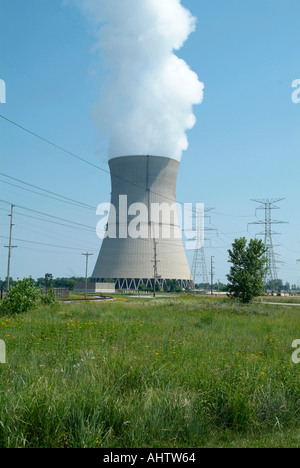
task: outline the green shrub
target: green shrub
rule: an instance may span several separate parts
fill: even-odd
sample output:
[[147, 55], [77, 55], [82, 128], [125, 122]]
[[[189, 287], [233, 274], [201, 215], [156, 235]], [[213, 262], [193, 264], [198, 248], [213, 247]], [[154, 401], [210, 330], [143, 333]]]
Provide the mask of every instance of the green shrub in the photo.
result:
[[54, 291], [52, 286], [49, 286], [51, 287], [47, 290], [47, 294], [45, 297], [42, 293], [41, 296], [41, 303], [45, 305], [48, 305], [53, 306], [56, 304], [55, 295]]
[[34, 280], [30, 277], [17, 282], [16, 286], [11, 287], [6, 298], [1, 302], [0, 307], [0, 315], [5, 315], [22, 314], [27, 312], [27, 311], [36, 307], [41, 298], [41, 289], [36, 286]]

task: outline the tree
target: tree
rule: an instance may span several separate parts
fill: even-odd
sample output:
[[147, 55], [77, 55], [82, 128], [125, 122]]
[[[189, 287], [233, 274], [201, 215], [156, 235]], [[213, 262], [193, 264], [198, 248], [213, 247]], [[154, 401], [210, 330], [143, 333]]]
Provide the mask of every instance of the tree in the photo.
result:
[[226, 276], [229, 282], [228, 286], [228, 290], [230, 297], [239, 299], [244, 303], [248, 303], [255, 297], [264, 293], [264, 286], [263, 282], [267, 269], [266, 265], [267, 261], [265, 254], [267, 250], [261, 239], [251, 239], [248, 245], [245, 237], [242, 238], [236, 239], [232, 245], [232, 250], [228, 250], [229, 256], [229, 263], [233, 263], [230, 269], [230, 274]]
[[[3, 286], [6, 290], [7, 286], [7, 278], [6, 276], [5, 280], [0, 280], [0, 286]], [[16, 281], [12, 279], [14, 278], [10, 277], [9, 280], [10, 278], [10, 286], [14, 286], [16, 285]]]
[[275, 280], [270, 280], [265, 284], [265, 288], [266, 290], [275, 291], [279, 292], [284, 289], [284, 285], [282, 280], [281, 279], [277, 279]]
[[16, 286], [11, 287], [7, 296], [1, 303], [0, 308], [0, 315], [6, 315], [20, 313], [25, 313], [29, 310], [36, 307], [41, 295], [40, 289], [36, 287], [35, 282], [31, 277], [16, 282]]
[[178, 281], [176, 280], [167, 280], [164, 286], [164, 291], [167, 292], [181, 292], [182, 290]]
[[53, 285], [53, 275], [49, 273], [47, 273], [45, 274], [44, 283], [45, 287], [48, 292], [48, 289], [52, 287]]
[[0, 304], [0, 316], [19, 314], [23, 314], [36, 307], [40, 304], [51, 306], [55, 306], [56, 303], [53, 289], [50, 287], [48, 296], [44, 298], [41, 287], [36, 285], [35, 281], [30, 277], [16, 282], [16, 286], [12, 286], [4, 300]]

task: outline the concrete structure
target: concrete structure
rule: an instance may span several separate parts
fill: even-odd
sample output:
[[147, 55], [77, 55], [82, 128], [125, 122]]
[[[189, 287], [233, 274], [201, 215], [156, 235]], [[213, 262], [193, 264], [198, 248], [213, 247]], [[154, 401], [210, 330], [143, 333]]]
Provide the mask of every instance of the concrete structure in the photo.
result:
[[[177, 280], [182, 287], [192, 286], [191, 275], [183, 245], [176, 210], [172, 212], [172, 208], [176, 202], [176, 183], [179, 166], [179, 162], [168, 158], [153, 156], [125, 156], [112, 159], [109, 162], [112, 186], [111, 203], [116, 209], [116, 219], [110, 212], [107, 235], [115, 231], [117, 238], [105, 237], [92, 276], [92, 282], [101, 283], [111, 279], [115, 281], [116, 289], [137, 289], [142, 283], [149, 287], [153, 287], [154, 281], [154, 264], [157, 270], [157, 282], [163, 287], [167, 280]], [[127, 207], [140, 202], [147, 208], [147, 217], [140, 220], [139, 227], [142, 234], [148, 233], [147, 238], [133, 238], [126, 234], [137, 214], [132, 211], [129, 216], [123, 206], [125, 194], [127, 197]], [[164, 204], [164, 208], [172, 214], [169, 221], [166, 214], [162, 214], [155, 220], [153, 204]], [[168, 238], [163, 238], [168, 227], [170, 231]], [[120, 196], [124, 196], [121, 202]]]
[[[89, 282], [87, 285], [87, 292], [90, 293], [96, 293], [111, 294], [115, 293], [115, 283], [101, 283]], [[74, 291], [80, 293], [84, 293], [85, 291], [85, 282], [80, 282], [75, 284]]]

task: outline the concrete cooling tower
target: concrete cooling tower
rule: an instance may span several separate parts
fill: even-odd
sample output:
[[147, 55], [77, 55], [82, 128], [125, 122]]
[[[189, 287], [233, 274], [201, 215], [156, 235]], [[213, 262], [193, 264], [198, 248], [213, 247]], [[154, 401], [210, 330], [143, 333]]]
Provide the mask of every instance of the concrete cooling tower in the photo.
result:
[[[156, 266], [156, 279], [162, 288], [167, 280], [177, 280], [182, 288], [193, 286], [191, 275], [183, 244], [176, 209], [171, 210], [176, 202], [176, 184], [179, 165], [178, 161], [164, 157], [150, 156], [123, 156], [109, 160], [112, 187], [111, 204], [115, 209], [111, 210], [108, 220], [107, 234], [115, 231], [117, 236], [105, 237], [92, 276], [92, 282], [103, 283], [109, 280], [114, 280], [116, 289], [138, 289], [141, 283], [153, 288], [154, 282], [154, 266]], [[137, 215], [134, 211], [139, 203], [146, 207], [147, 215], [139, 219], [138, 227], [143, 234], [142, 238], [133, 238], [137, 235], [130, 235], [130, 228]], [[165, 208], [160, 211], [158, 218], [156, 210], [158, 205]], [[124, 208], [124, 200], [126, 201], [129, 212]], [[168, 216], [168, 209], [172, 216]]]

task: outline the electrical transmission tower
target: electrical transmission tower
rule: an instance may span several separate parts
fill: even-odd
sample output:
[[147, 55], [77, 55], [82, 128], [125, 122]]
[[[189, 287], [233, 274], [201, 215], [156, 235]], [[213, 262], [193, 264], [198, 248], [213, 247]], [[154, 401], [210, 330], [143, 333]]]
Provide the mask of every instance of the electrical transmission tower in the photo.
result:
[[[203, 283], [209, 285], [209, 281], [207, 268], [204, 247], [204, 232], [208, 230], [210, 231], [215, 229], [208, 228], [204, 228], [204, 218], [208, 216], [204, 215], [204, 217], [202, 212], [196, 212], [196, 218], [197, 234], [196, 247], [194, 251], [193, 261], [191, 274], [195, 285], [196, 282]], [[207, 211], [211, 211], [213, 208], [206, 210]]]
[[197, 249], [195, 249], [194, 254], [191, 274], [195, 285], [197, 278], [201, 279], [200, 283], [209, 284], [207, 268], [206, 263], [204, 247], [202, 246], [201, 248]]
[[265, 284], [270, 281], [275, 286], [278, 280], [277, 267], [275, 256], [273, 240], [272, 236], [280, 234], [280, 233], [272, 231], [272, 225], [277, 224], [284, 224], [285, 222], [272, 219], [272, 210], [279, 209], [281, 208], [275, 205], [275, 204], [285, 199], [283, 198], [279, 198], [275, 199], [257, 199], [251, 200], [261, 205], [256, 209], [260, 210], [264, 210], [265, 214], [264, 220], [260, 220], [249, 224], [255, 224], [264, 225], [265, 228], [263, 232], [258, 233], [257, 235], [264, 235], [264, 243], [267, 250], [266, 254], [267, 258], [267, 272], [265, 278]]

